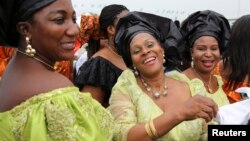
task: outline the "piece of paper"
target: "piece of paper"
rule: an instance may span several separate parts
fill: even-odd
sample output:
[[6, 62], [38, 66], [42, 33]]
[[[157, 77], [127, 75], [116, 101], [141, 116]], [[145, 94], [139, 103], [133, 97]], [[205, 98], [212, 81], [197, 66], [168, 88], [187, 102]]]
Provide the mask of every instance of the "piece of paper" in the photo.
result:
[[231, 104], [220, 107], [217, 115], [215, 119], [217, 121], [222, 125], [247, 125], [249, 121], [250, 117], [250, 99], [245, 99], [247, 100], [244, 100]]

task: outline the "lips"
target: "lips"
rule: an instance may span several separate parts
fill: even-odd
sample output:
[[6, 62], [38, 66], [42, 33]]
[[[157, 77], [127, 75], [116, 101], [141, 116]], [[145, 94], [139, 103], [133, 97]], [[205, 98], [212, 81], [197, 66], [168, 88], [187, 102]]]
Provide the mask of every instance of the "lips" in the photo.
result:
[[155, 62], [156, 58], [157, 57], [150, 57], [146, 59], [142, 62], [145, 64], [153, 64]]
[[68, 50], [73, 50], [75, 47], [75, 43], [73, 42], [69, 42], [67, 43], [62, 43], [61, 46], [63, 49]]
[[206, 67], [212, 67], [214, 65], [214, 61], [208, 60], [204, 61], [202, 61], [203, 65]]

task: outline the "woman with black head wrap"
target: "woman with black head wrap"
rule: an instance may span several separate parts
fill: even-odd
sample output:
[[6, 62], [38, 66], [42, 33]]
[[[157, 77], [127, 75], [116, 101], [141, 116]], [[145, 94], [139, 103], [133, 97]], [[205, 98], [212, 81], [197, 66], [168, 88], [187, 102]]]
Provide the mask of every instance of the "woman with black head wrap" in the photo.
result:
[[213, 99], [217, 103], [219, 107], [224, 105], [229, 104], [229, 102], [222, 88], [223, 82], [220, 76], [211, 74], [212, 72], [220, 60], [220, 55], [225, 51], [226, 45], [230, 35], [230, 28], [228, 20], [222, 15], [213, 11], [209, 10], [203, 11], [198, 11], [192, 14], [183, 21], [180, 30], [183, 36], [182, 42], [184, 42], [187, 60], [191, 62], [191, 66], [187, 69], [181, 74], [178, 72], [171, 74], [174, 78], [188, 82], [191, 81], [197, 82], [196, 88], [201, 90], [205, 90], [204, 95]]
[[101, 140], [108, 141], [112, 139], [113, 131], [113, 119], [110, 113], [105, 109], [87, 93], [82, 93], [75, 87], [71, 81], [64, 76], [54, 71], [53, 65], [57, 61], [66, 60], [70, 60], [74, 58], [74, 45], [76, 36], [80, 30], [76, 23], [76, 16], [70, 0], [0, 0], [0, 45], [16, 47], [17, 51], [9, 63], [4, 73], [1, 81], [0, 90], [0, 140], [13, 141], [20, 140], [39, 141], [78, 140], [93, 141]]
[[181, 37], [177, 27], [170, 19], [147, 13], [137, 12], [131, 12], [126, 17], [121, 18], [117, 26], [117, 32], [115, 38], [115, 45], [119, 53], [123, 58], [128, 68], [121, 74], [112, 90], [109, 109], [115, 118], [116, 126], [114, 141], [136, 141], [141, 140], [145, 141], [158, 139], [163, 141], [172, 140], [180, 140], [195, 141], [201, 139], [206, 139], [205, 124], [205, 119], [208, 123], [216, 114], [217, 110], [217, 106], [211, 99], [198, 95], [191, 83], [185, 83], [165, 76], [163, 64], [166, 60], [164, 56], [169, 55], [167, 51], [171, 51], [172, 58], [179, 53], [176, 47], [177, 40]]
[[242, 87], [250, 87], [250, 55], [250, 39], [249, 41], [250, 35], [250, 15], [244, 15], [235, 21], [232, 27], [231, 35], [228, 41], [227, 48], [227, 49], [222, 57], [223, 61], [221, 61], [215, 71], [215, 73], [221, 75], [221, 78], [222, 76], [224, 82], [223, 89], [227, 95], [230, 102], [231, 103], [233, 103], [244, 99], [243, 95], [238, 94], [240, 93], [235, 92], [236, 89]]
[[100, 102], [104, 107], [107, 107], [112, 87], [113, 87], [122, 71], [126, 69], [126, 66], [121, 56], [117, 54], [116, 50], [114, 46], [114, 42], [115, 28], [119, 19], [123, 16], [127, 14], [129, 11], [125, 6], [116, 4], [111, 4], [103, 8], [99, 17], [99, 25], [102, 38], [98, 38], [102, 40], [107, 40], [107, 43], [101, 49], [98, 44], [100, 44], [100, 40], [95, 40], [92, 38], [89, 40], [87, 49], [89, 54], [91, 51], [90, 59], [81, 66], [79, 70], [74, 79], [75, 85], [83, 92], [90, 92], [94, 98]]

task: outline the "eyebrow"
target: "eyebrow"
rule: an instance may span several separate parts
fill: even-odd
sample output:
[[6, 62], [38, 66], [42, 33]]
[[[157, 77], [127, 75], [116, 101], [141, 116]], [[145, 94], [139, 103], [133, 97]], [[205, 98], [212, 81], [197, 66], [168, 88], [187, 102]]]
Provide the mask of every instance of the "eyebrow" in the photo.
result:
[[[64, 10], [57, 10], [49, 12], [49, 14], [55, 14], [60, 13], [66, 15], [68, 13]], [[73, 11], [73, 15], [76, 15], [76, 13], [77, 12]]]

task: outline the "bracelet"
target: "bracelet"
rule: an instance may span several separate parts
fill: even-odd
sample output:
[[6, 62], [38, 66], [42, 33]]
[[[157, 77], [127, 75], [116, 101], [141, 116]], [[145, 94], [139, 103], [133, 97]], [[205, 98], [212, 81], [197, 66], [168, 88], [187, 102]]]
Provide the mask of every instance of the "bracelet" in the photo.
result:
[[151, 131], [150, 127], [148, 123], [146, 123], [145, 126], [145, 130], [148, 136], [152, 139], [154, 139], [154, 136], [152, 132]]
[[150, 120], [149, 125], [149, 130], [150, 128], [152, 135], [153, 133], [154, 138], [158, 138], [159, 136], [156, 130], [154, 125], [153, 120]]

